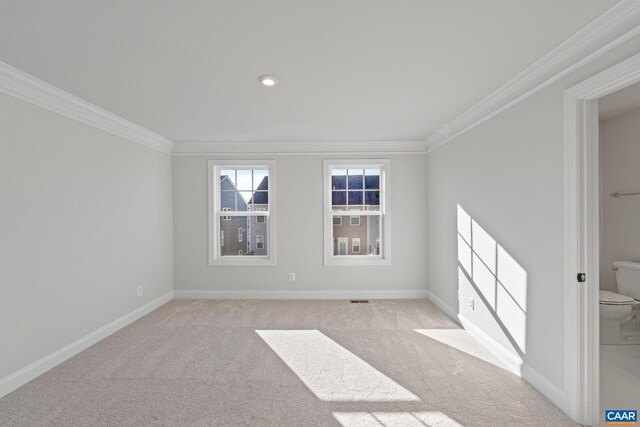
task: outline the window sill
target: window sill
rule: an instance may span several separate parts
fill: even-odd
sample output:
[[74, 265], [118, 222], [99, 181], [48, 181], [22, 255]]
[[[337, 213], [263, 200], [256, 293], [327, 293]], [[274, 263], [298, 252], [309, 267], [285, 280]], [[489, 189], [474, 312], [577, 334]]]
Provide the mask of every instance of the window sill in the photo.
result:
[[325, 258], [324, 263], [325, 266], [388, 266], [392, 264], [389, 258], [384, 258], [377, 256], [376, 257], [364, 255], [365, 256], [332, 256]]
[[214, 259], [209, 261], [209, 266], [236, 266], [240, 267], [251, 266], [275, 266], [275, 260], [271, 258], [255, 256], [240, 256], [236, 257], [232, 256], [222, 258]]

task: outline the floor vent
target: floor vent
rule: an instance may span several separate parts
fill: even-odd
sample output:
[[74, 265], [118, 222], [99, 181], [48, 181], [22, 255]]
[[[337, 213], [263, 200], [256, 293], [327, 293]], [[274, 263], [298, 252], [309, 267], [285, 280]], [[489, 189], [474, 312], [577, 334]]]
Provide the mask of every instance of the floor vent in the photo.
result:
[[350, 300], [350, 303], [369, 303], [369, 300]]

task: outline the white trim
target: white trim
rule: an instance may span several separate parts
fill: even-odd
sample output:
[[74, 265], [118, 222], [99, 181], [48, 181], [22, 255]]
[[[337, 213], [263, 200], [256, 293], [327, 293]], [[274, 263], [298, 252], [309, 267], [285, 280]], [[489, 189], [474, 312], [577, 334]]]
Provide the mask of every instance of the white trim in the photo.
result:
[[537, 390], [559, 408], [561, 409], [565, 407], [565, 395], [562, 389], [552, 382], [546, 377], [533, 368], [525, 362], [521, 368], [521, 377]]
[[427, 138], [426, 143], [427, 152], [433, 151], [459, 135], [502, 112], [586, 64], [625, 42], [640, 33], [640, 3], [636, 0], [621, 0], [514, 77], [482, 100]]
[[522, 378], [558, 407], [562, 409], [565, 405], [565, 397], [563, 391], [551, 381], [504, 347], [464, 316], [460, 315], [458, 317], [464, 328], [469, 334], [486, 348], [497, 358], [502, 362], [509, 371]]
[[13, 67], [6, 63], [0, 61], [0, 92], [4, 93], [30, 103], [118, 136], [165, 153], [173, 153], [173, 142], [166, 138], [99, 107], [75, 96], [24, 72]]
[[290, 154], [294, 155], [303, 154], [324, 154], [339, 153], [343, 154], [354, 153], [396, 153], [400, 154], [411, 153], [425, 153], [425, 141], [175, 141], [173, 153], [177, 155], [215, 155], [226, 154], [235, 155], [239, 153], [248, 154]]
[[[276, 236], [276, 223], [275, 219], [276, 205], [276, 173], [274, 160], [254, 159], [249, 160], [212, 159], [208, 161], [208, 254], [209, 266], [276, 266], [275, 244]], [[216, 196], [220, 190], [220, 183], [217, 170], [223, 167], [237, 167], [257, 169], [269, 169], [269, 203], [266, 211], [233, 211], [225, 212], [224, 216], [240, 216], [244, 217], [259, 216], [266, 216], [267, 240], [267, 256], [256, 255], [250, 256], [218, 256], [219, 247], [218, 224], [218, 218], [223, 216], [218, 208], [219, 201]], [[230, 236], [226, 236], [227, 242]]]
[[478, 326], [461, 314], [459, 314], [458, 317], [464, 329], [474, 338], [478, 341], [485, 347], [497, 358], [502, 362], [509, 371], [521, 377], [523, 361], [520, 357], [507, 349], [487, 334]]
[[[571, 418], [583, 424], [597, 425], [599, 421], [599, 262], [598, 252], [599, 238], [598, 225], [599, 209], [598, 136], [597, 99], [640, 81], [640, 53], [570, 88], [565, 91], [564, 187], [564, 325], [565, 359], [564, 363], [566, 412]], [[581, 285], [576, 282], [576, 275], [580, 272], [587, 273], [587, 282]]]
[[426, 292], [428, 299], [449, 317], [464, 328], [472, 337], [478, 341], [505, 365], [509, 371], [524, 379], [553, 403], [561, 409], [565, 407], [565, 396], [563, 390], [543, 375], [526, 363], [518, 356], [504, 347], [464, 316], [458, 313], [441, 299], [432, 292], [428, 290]]
[[0, 398], [4, 396], [79, 353], [158, 308], [173, 299], [174, 292], [170, 291], [131, 312], [96, 330], [31, 364], [0, 380]]
[[263, 290], [175, 290], [174, 295], [176, 299], [259, 299], [310, 300], [335, 299], [422, 299], [427, 298], [427, 290], [421, 290], [320, 290], [275, 290], [271, 291]]
[[458, 313], [447, 304], [441, 299], [432, 292], [427, 289], [427, 298], [450, 318], [457, 323], [460, 324], [460, 322], [458, 319]]
[[[391, 203], [388, 189], [390, 189], [391, 163], [390, 159], [362, 158], [342, 158], [338, 159], [323, 159], [323, 223], [324, 237], [323, 242], [324, 266], [384, 266], [391, 265]], [[380, 211], [374, 211], [335, 211], [331, 210], [332, 202], [331, 167], [339, 166], [347, 169], [351, 168], [356, 169], [381, 168], [380, 185]], [[363, 255], [333, 256], [333, 217], [335, 213], [344, 216], [362, 215], [371, 216], [381, 216], [381, 255]]]

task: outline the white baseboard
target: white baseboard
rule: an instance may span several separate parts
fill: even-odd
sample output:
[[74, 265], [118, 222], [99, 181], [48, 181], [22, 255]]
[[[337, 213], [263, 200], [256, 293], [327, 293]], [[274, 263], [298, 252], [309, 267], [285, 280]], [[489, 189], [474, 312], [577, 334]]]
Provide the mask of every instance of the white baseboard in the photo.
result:
[[524, 363], [522, 367], [522, 378], [525, 380], [559, 408], [564, 410], [565, 406], [565, 395], [563, 390], [558, 387], [543, 375], [529, 365]]
[[173, 299], [173, 290], [161, 296], [131, 312], [100, 328], [37, 361], [4, 378], [0, 379], [0, 398], [4, 396], [39, 376], [77, 354], [149, 313]]
[[561, 409], [564, 410], [565, 406], [565, 396], [563, 391], [547, 378], [522, 360], [519, 356], [514, 354], [499, 343], [462, 315], [457, 316], [466, 330], [477, 340], [482, 344], [512, 372], [526, 381], [544, 396]]
[[380, 291], [372, 290], [368, 291], [358, 290], [317, 291], [309, 290], [265, 291], [267, 290], [174, 290], [174, 297], [178, 299], [299, 299], [317, 300], [328, 299], [418, 299], [427, 298], [427, 290], [388, 290]]
[[454, 310], [447, 304], [433, 293], [427, 289], [427, 298], [432, 302], [442, 311], [449, 317], [457, 323], [460, 324], [460, 320], [458, 318], [458, 313]]
[[474, 338], [482, 344], [497, 358], [504, 364], [507, 369], [518, 376], [522, 377], [522, 367], [524, 363], [522, 359], [507, 349], [487, 334], [463, 315], [457, 315], [464, 328]]

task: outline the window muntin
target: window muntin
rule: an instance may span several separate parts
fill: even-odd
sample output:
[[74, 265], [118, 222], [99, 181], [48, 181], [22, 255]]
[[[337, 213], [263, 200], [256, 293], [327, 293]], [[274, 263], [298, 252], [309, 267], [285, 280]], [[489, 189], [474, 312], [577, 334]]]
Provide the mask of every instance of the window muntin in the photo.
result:
[[389, 160], [325, 160], [325, 225], [325, 265], [348, 265], [389, 264], [389, 252], [385, 244], [388, 238], [388, 209], [384, 202], [385, 182], [388, 178]]
[[210, 218], [210, 264], [272, 265], [274, 260], [272, 252], [274, 245], [270, 238], [271, 234], [273, 209], [273, 162], [217, 161], [209, 161], [211, 179]]

